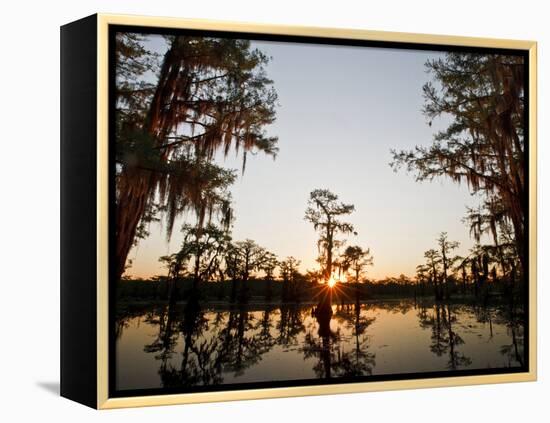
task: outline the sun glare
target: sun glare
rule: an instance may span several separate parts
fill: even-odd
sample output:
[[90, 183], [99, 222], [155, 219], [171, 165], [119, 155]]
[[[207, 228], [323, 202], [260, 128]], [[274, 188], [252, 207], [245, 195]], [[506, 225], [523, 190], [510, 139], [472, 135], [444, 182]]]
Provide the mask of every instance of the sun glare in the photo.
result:
[[335, 286], [337, 281], [336, 280], [332, 274], [331, 276], [327, 283], [330, 288], [331, 286], [331, 288]]

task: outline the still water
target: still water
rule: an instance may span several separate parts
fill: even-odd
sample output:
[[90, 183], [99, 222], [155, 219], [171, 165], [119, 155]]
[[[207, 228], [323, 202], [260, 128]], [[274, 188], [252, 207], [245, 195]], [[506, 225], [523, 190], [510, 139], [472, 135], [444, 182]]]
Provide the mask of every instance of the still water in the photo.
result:
[[250, 306], [246, 309], [208, 308], [188, 311], [183, 304], [171, 310], [164, 306], [149, 308], [131, 307], [117, 321], [116, 336], [116, 386], [117, 390], [183, 387], [205, 385], [413, 373], [450, 370], [518, 367], [523, 364], [523, 325], [496, 307], [479, 307], [462, 304], [417, 304], [410, 301], [389, 301], [354, 305], [332, 306], [332, 312], [321, 316], [312, 305], [284, 307]]

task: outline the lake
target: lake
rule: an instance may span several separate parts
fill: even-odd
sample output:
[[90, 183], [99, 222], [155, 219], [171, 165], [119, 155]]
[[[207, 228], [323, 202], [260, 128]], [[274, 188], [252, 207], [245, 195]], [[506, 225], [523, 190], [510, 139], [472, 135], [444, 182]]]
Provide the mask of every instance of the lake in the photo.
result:
[[387, 301], [359, 304], [332, 306], [332, 312], [317, 313], [314, 305], [272, 306], [252, 306], [230, 309], [221, 305], [198, 309], [179, 304], [171, 309], [166, 306], [145, 307], [131, 306], [116, 320], [116, 390], [187, 387], [225, 384], [400, 374], [452, 370], [520, 367], [523, 363], [523, 324], [498, 307], [481, 307], [465, 304], [416, 303], [412, 301]]

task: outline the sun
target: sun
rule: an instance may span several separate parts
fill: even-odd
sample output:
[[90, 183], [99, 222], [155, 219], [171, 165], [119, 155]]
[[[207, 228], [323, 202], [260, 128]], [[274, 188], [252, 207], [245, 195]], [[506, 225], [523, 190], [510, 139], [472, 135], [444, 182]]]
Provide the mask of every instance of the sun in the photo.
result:
[[327, 282], [328, 286], [332, 288], [333, 287], [335, 286], [337, 282], [333, 275], [331, 275], [331, 276]]

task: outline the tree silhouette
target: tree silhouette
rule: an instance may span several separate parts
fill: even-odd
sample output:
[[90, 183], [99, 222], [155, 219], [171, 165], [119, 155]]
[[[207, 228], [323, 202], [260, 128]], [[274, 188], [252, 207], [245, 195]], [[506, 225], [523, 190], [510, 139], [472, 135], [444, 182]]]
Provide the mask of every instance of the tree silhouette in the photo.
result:
[[198, 296], [200, 283], [211, 279], [217, 271], [220, 263], [220, 258], [224, 253], [230, 240], [230, 238], [226, 231], [210, 223], [203, 228], [186, 224], [182, 227], [183, 240], [180, 252], [188, 255], [191, 267], [191, 274], [193, 278], [192, 296], [195, 300]]
[[353, 271], [355, 283], [360, 283], [360, 277], [363, 273], [365, 268], [370, 265], [373, 265], [373, 258], [370, 253], [370, 249], [363, 250], [360, 246], [348, 246], [345, 250], [342, 257], [342, 267], [345, 272], [349, 270]]
[[169, 255], [160, 257], [159, 261], [165, 264], [168, 270], [168, 274], [167, 278], [168, 284], [167, 288], [168, 290], [168, 294], [169, 304], [174, 304], [178, 299], [178, 283], [181, 279], [181, 278], [187, 274], [187, 265], [190, 258], [190, 254], [188, 250], [183, 248], [176, 253]]
[[316, 189], [310, 193], [310, 196], [305, 214], [305, 220], [312, 223], [315, 230], [319, 231], [320, 235], [318, 242], [321, 266], [325, 280], [329, 279], [332, 273], [333, 261], [333, 249], [342, 245], [342, 241], [336, 239], [337, 234], [346, 234], [355, 233], [351, 223], [341, 221], [339, 218], [353, 212], [355, 208], [354, 205], [338, 202], [338, 196], [325, 189]]
[[469, 257], [466, 258], [458, 256], [456, 258], [458, 263], [455, 268], [456, 271], [460, 272], [461, 284], [461, 290], [463, 295], [465, 295], [467, 291], [467, 286], [469, 282], [468, 271]]
[[416, 267], [416, 282], [417, 286], [420, 285], [420, 295], [425, 297], [426, 293], [426, 286], [430, 281], [430, 275], [431, 267], [425, 264], [421, 264]]
[[470, 251], [470, 257], [469, 259], [471, 267], [471, 272], [474, 284], [474, 293], [476, 297], [483, 296], [483, 298], [486, 302], [488, 296], [487, 285], [489, 274], [490, 255], [489, 251], [486, 247], [476, 244]]
[[236, 268], [231, 270], [236, 272], [235, 276], [239, 277], [241, 283], [240, 296], [239, 300], [242, 302], [247, 302], [249, 295], [249, 288], [248, 283], [252, 272], [261, 270], [267, 260], [272, 259], [268, 251], [254, 242], [253, 240], [247, 239], [247, 240], [234, 243], [230, 250], [230, 259], [236, 266]]
[[273, 282], [275, 269], [279, 266], [279, 263], [276, 255], [270, 252], [266, 252], [263, 262], [260, 267], [263, 272], [264, 270], [265, 276], [266, 288], [265, 297], [267, 301], [271, 301], [272, 297], [272, 284]]
[[282, 301], [286, 302], [292, 299], [297, 300], [296, 280], [298, 272], [298, 268], [300, 264], [300, 261], [291, 256], [280, 262], [279, 267], [281, 276], [283, 280], [282, 295]]
[[449, 272], [457, 258], [450, 255], [454, 249], [458, 248], [459, 243], [455, 241], [448, 241], [446, 232], [442, 232], [439, 237], [437, 241], [440, 249], [442, 269], [442, 283], [444, 284], [445, 294], [445, 298], [448, 299], [450, 298], [450, 283]]
[[[167, 236], [171, 234], [175, 217], [190, 208], [198, 211], [198, 218], [200, 223], [214, 211], [229, 214], [228, 202], [202, 195], [204, 191], [227, 187], [232, 181], [232, 173], [212, 163], [213, 155], [220, 150], [227, 155], [232, 149], [243, 151], [243, 172], [248, 151], [262, 151], [271, 155], [276, 154], [276, 138], [265, 136], [263, 128], [274, 121], [276, 94], [263, 69], [268, 60], [264, 53], [250, 48], [250, 41], [204, 37], [184, 36], [167, 37], [168, 49], [160, 65], [156, 65], [157, 57], [143, 47], [143, 38], [128, 33], [118, 33], [116, 37], [116, 110], [115, 114], [116, 150], [116, 227], [115, 266], [118, 278], [122, 275], [128, 254], [134, 242], [139, 225], [158, 201], [166, 217]], [[158, 80], [153, 84], [147, 82], [145, 74], [158, 69]]]
[[483, 193], [486, 198], [497, 197], [502, 206], [502, 214], [512, 222], [513, 236], [523, 272], [527, 270], [527, 249], [526, 216], [527, 205], [525, 165], [524, 122], [525, 93], [524, 62], [522, 56], [468, 53], [447, 53], [444, 58], [427, 61], [427, 70], [434, 76], [434, 83], [429, 82], [424, 87], [425, 106], [424, 113], [431, 121], [442, 115], [452, 118], [449, 126], [435, 135], [432, 145], [428, 147], [417, 147], [410, 151], [392, 151], [394, 170], [404, 165], [411, 171], [415, 171], [417, 180], [430, 180], [438, 176], [447, 176], [456, 182], [466, 182], [473, 193]]
[[230, 298], [231, 302], [235, 302], [239, 288], [239, 284], [240, 270], [242, 265], [241, 260], [242, 259], [240, 255], [237, 246], [233, 243], [231, 243], [227, 246], [224, 257], [225, 268], [225, 272], [231, 281], [231, 285]]
[[[500, 275], [502, 279], [507, 280], [506, 295], [512, 303], [514, 300], [516, 280], [518, 271], [521, 267], [517, 246], [514, 240], [514, 232], [506, 215], [502, 202], [494, 195], [477, 208], [469, 208], [466, 216], [464, 220], [470, 227], [470, 233], [474, 238], [478, 245], [477, 250], [482, 250], [484, 255], [494, 264], [495, 275], [497, 265], [500, 269]], [[480, 245], [482, 234], [491, 235], [493, 245], [488, 244]], [[472, 254], [473, 257], [480, 254]]]
[[425, 252], [424, 256], [427, 260], [427, 266], [429, 269], [429, 271], [431, 282], [434, 288], [435, 296], [438, 300], [442, 298], [441, 284], [440, 284], [439, 266], [441, 262], [441, 257], [439, 252], [434, 249], [430, 249]]

